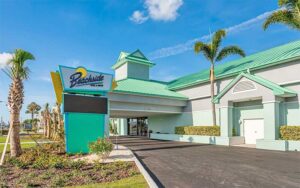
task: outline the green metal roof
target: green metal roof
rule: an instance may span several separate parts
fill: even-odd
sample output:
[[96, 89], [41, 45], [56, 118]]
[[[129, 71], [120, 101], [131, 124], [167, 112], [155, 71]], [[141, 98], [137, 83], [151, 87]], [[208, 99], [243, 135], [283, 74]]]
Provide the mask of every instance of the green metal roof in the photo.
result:
[[[280, 46], [264, 51], [247, 56], [243, 58], [226, 63], [215, 66], [215, 71], [216, 79], [237, 75], [242, 71], [249, 69], [250, 70], [255, 70], [290, 61], [294, 59], [300, 59], [300, 40]], [[183, 88], [195, 85], [201, 83], [209, 81], [209, 69], [207, 69], [199, 72], [182, 77], [169, 82], [168, 88], [174, 90]]]
[[142, 64], [146, 65], [150, 67], [154, 66], [155, 64], [148, 60], [140, 50], [137, 50], [132, 53], [122, 52], [121, 52], [117, 61], [112, 67], [112, 69], [116, 69], [124, 64], [128, 62]]
[[243, 77], [245, 77], [263, 86], [272, 90], [275, 96], [290, 97], [298, 95], [296, 94], [298, 93], [290, 89], [282, 87], [279, 85], [263, 78], [259, 76], [246, 73], [242, 72], [223, 89], [213, 100], [214, 103], [219, 103], [219, 101], [228, 91], [229, 90]]
[[116, 93], [125, 93], [142, 95], [151, 96], [161, 97], [178, 99], [185, 100], [187, 99], [187, 97], [181, 94], [167, 89], [167, 87], [166, 83], [152, 80], [142, 80], [129, 78], [123, 80], [117, 81], [117, 87], [111, 92]]

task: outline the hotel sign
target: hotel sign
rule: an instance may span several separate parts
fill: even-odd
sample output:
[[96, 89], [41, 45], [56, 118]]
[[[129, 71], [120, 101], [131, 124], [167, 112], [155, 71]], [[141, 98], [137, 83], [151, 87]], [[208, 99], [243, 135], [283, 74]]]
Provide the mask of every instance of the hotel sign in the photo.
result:
[[86, 92], [84, 91], [91, 92], [98, 92], [109, 91], [111, 88], [113, 76], [110, 74], [92, 71], [87, 70], [83, 67], [74, 68], [70, 67], [63, 66], [59, 66], [60, 74], [62, 83], [64, 90], [64, 91], [71, 92]]

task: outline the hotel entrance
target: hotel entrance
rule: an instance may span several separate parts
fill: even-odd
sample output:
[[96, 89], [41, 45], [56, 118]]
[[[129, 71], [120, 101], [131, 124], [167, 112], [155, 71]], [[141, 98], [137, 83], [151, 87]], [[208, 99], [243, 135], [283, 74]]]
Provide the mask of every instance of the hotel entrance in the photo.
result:
[[131, 136], [147, 136], [148, 130], [148, 118], [146, 117], [143, 117], [139, 118], [129, 118], [127, 119], [128, 125], [128, 135]]

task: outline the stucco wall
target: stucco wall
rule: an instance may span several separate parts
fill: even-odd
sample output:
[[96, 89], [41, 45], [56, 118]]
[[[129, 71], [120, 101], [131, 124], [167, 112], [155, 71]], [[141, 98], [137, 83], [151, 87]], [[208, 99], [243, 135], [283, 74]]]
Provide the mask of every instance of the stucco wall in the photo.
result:
[[115, 77], [116, 81], [121, 80], [127, 78], [127, 63], [124, 64], [115, 70]]
[[117, 81], [120, 80], [128, 78], [133, 78], [147, 80], [149, 79], [149, 66], [144, 65], [135, 63], [130, 63], [130, 62], [124, 64], [115, 70], [115, 78]]
[[[300, 79], [299, 75], [300, 65], [300, 61], [293, 61], [295, 62], [286, 63], [261, 70], [256, 71], [252, 71], [251, 74], [255, 74], [281, 85], [288, 88], [292, 89], [300, 94]], [[186, 112], [191, 111], [205, 110], [210, 109], [210, 85], [208, 81], [207, 83], [197, 84], [199, 85], [178, 90], [176, 91], [189, 97], [190, 101], [185, 109]], [[229, 84], [231, 80], [236, 77], [224, 78], [226, 79], [217, 80], [215, 84], [215, 94], [221, 91]], [[297, 97], [296, 100], [300, 101], [300, 97]], [[288, 84], [292, 82], [296, 82], [297, 83]]]

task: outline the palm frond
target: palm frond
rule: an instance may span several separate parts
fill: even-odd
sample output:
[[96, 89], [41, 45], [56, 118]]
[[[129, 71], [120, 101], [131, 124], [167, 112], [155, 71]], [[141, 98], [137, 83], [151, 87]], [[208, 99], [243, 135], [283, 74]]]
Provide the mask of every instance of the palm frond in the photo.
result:
[[212, 41], [211, 47], [215, 57], [215, 55], [216, 55], [218, 51], [221, 44], [222, 38], [224, 38], [226, 35], [226, 31], [222, 29], [217, 31], [216, 31], [213, 36]]
[[194, 46], [194, 50], [196, 54], [203, 53], [204, 56], [211, 62], [213, 62], [214, 57], [212, 52], [211, 47], [209, 44], [206, 44], [202, 42], [196, 42]]
[[300, 2], [299, 0], [279, 0], [278, 3], [279, 6], [282, 7], [293, 8], [299, 4]]
[[243, 57], [245, 57], [245, 53], [242, 49], [237, 46], [228, 46], [224, 48], [219, 52], [219, 53], [216, 59], [216, 61], [220, 61], [224, 59], [226, 57], [230, 55], [235, 55], [233, 54], [239, 55]]
[[29, 68], [25, 66], [25, 62], [28, 60], [35, 60], [35, 57], [30, 53], [21, 49], [16, 49], [13, 55], [13, 58], [9, 61], [10, 69], [9, 73], [11, 78], [13, 79], [14, 78], [27, 79], [29, 76]]
[[300, 19], [293, 14], [293, 12], [286, 10], [278, 10], [270, 15], [265, 21], [263, 25], [263, 29], [265, 30], [272, 24], [279, 23], [287, 25], [292, 28], [295, 29], [300, 30]]

